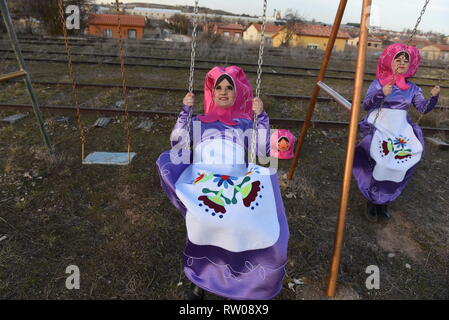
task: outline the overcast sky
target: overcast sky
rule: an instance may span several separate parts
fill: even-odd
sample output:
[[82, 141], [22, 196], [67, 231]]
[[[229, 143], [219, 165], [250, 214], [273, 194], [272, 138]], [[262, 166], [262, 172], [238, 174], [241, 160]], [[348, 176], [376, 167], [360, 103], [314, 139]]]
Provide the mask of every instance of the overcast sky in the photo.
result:
[[[425, 0], [372, 0], [373, 5], [371, 25], [378, 26], [400, 31], [406, 28], [413, 29]], [[327, 23], [332, 23], [340, 0], [268, 0], [267, 14], [272, 15], [275, 9], [280, 10], [283, 16], [286, 9], [291, 8], [298, 11], [299, 14], [309, 20], [313, 19]], [[434, 31], [443, 33], [449, 36], [449, 0], [430, 0], [428, 7], [420, 25], [419, 29], [423, 31]], [[261, 14], [263, 7], [263, 0], [199, 0], [199, 5], [213, 9], [219, 9], [238, 14], [246, 13], [252, 15]], [[349, 0], [345, 12], [343, 19], [343, 23], [352, 22], [360, 22], [360, 17], [362, 0]], [[123, 2], [143, 2], [176, 5], [193, 5], [195, 0], [120, 0]], [[106, 3], [112, 1], [100, 0], [95, 0], [96, 3]]]

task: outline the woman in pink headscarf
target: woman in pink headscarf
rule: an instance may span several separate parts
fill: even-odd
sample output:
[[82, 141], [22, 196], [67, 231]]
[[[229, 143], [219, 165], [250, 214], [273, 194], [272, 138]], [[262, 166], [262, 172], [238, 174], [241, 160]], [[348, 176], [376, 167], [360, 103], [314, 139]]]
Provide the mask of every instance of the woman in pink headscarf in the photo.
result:
[[[204, 85], [204, 114], [193, 118], [189, 124], [188, 117], [194, 104], [194, 94], [184, 96], [182, 109], [171, 136], [172, 150], [164, 152], [157, 161], [161, 184], [171, 202], [186, 217], [187, 239], [184, 254], [184, 273], [194, 285], [188, 296], [189, 299], [202, 299], [205, 290], [221, 296], [233, 299], [270, 299], [280, 292], [285, 271], [289, 233], [276, 173], [271, 169], [248, 162], [248, 151], [252, 145], [253, 116], [257, 116], [257, 130], [256, 151], [259, 156], [268, 156], [270, 149], [269, 119], [259, 98], [253, 98], [252, 89], [242, 69], [235, 66], [225, 68], [215, 67], [207, 73]], [[193, 152], [185, 152], [186, 142]]]
[[431, 98], [427, 100], [418, 86], [407, 79], [417, 72], [420, 62], [420, 55], [417, 48], [400, 43], [396, 43], [387, 47], [380, 56], [377, 67], [376, 79], [371, 84], [363, 101], [363, 108], [370, 112], [361, 122], [360, 129], [364, 137], [356, 149], [354, 161], [353, 174], [357, 182], [359, 189], [368, 201], [366, 215], [370, 221], [378, 221], [379, 218], [389, 220], [391, 217], [387, 209], [387, 204], [395, 200], [402, 192], [422, 156], [424, 148], [424, 141], [421, 128], [409, 119], [407, 112], [411, 104], [421, 113], [425, 114], [431, 111], [437, 103], [440, 90], [439, 86], [435, 86], [431, 91]]

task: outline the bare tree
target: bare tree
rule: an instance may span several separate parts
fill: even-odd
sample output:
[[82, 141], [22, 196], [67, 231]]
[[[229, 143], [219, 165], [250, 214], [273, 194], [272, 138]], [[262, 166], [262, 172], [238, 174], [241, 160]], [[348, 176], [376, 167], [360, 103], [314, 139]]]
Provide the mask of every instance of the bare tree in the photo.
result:
[[[29, 21], [33, 18], [39, 20], [42, 24], [44, 30], [51, 35], [62, 35], [62, 27], [59, 16], [59, 11], [58, 2], [55, 0], [37, 0], [33, 1], [25, 0], [14, 0], [10, 2], [11, 11], [15, 16], [24, 18]], [[80, 10], [80, 30], [74, 30], [73, 33], [81, 33], [87, 23], [87, 18], [90, 7], [92, 4], [92, 0], [63, 0], [63, 7], [65, 8], [69, 5], [77, 5]]]
[[286, 10], [285, 18], [286, 22], [286, 24], [281, 39], [281, 46], [284, 47], [288, 47], [290, 42], [294, 36], [298, 31], [298, 24], [300, 23], [304, 23], [305, 19], [299, 14], [297, 10], [289, 9]]
[[185, 35], [188, 34], [189, 29], [190, 25], [190, 19], [187, 17], [183, 15], [179, 14], [175, 14], [174, 16], [168, 19], [168, 23], [166, 27], [172, 30], [176, 33]]

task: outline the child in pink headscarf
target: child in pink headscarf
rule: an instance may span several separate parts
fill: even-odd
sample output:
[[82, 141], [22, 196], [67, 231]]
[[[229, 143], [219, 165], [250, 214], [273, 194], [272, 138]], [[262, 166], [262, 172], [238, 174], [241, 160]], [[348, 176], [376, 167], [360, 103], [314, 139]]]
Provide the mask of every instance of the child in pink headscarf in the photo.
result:
[[[194, 285], [187, 299], [202, 299], [205, 290], [221, 296], [233, 299], [270, 299], [280, 292], [285, 271], [289, 233], [276, 174], [270, 169], [248, 162], [247, 156], [251, 143], [254, 113], [257, 118], [257, 136], [256, 151], [258, 155], [267, 156], [270, 150], [269, 119], [260, 98], [253, 98], [252, 89], [242, 69], [235, 66], [225, 68], [215, 67], [207, 73], [204, 85], [204, 114], [193, 118], [189, 124], [188, 116], [195, 102], [194, 95], [189, 93], [184, 97], [182, 109], [171, 136], [173, 150], [162, 153], [157, 162], [162, 186], [173, 205], [186, 217], [187, 239], [184, 254], [184, 273]], [[176, 157], [187, 142], [192, 150], [193, 163], [177, 163]]]
[[424, 114], [430, 112], [437, 103], [440, 90], [439, 86], [435, 86], [431, 91], [430, 99], [426, 100], [420, 88], [408, 80], [417, 72], [420, 62], [420, 55], [417, 48], [400, 43], [396, 43], [387, 47], [381, 55], [378, 62], [376, 78], [370, 86], [363, 101], [363, 108], [369, 111], [368, 115], [363, 119], [360, 125], [361, 133], [365, 136], [356, 148], [354, 161], [353, 174], [360, 190], [368, 201], [366, 215], [370, 221], [378, 221], [378, 217], [387, 220], [391, 218], [386, 205], [395, 200], [402, 192], [422, 156], [424, 148], [424, 141], [421, 128], [409, 119], [407, 112], [411, 104], [420, 112]]

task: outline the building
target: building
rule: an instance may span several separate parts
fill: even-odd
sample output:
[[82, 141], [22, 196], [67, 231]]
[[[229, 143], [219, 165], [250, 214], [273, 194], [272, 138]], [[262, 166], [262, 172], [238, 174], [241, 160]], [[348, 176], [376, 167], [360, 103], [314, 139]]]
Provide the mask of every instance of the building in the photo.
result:
[[[89, 14], [88, 23], [88, 34], [90, 35], [107, 38], [119, 38], [118, 25], [118, 16], [111, 14]], [[141, 39], [143, 38], [145, 22], [145, 17], [141, 16], [133, 15], [120, 15], [120, 22], [122, 33], [122, 39]]]
[[[273, 47], [279, 47], [285, 45], [291, 47], [301, 46], [310, 49], [316, 49], [325, 50], [332, 28], [329, 26], [306, 24], [296, 24], [291, 28], [285, 26], [278, 32], [272, 38]], [[344, 51], [346, 43], [350, 37], [347, 32], [339, 31], [335, 43], [334, 47], [336, 51]]]
[[[260, 41], [262, 24], [251, 24], [243, 33], [243, 40], [246, 41], [251, 42], [255, 42], [259, 43]], [[265, 43], [271, 45], [272, 43], [272, 38], [274, 34], [280, 31], [283, 27], [284, 26], [278, 26], [270, 24], [266, 24], [265, 26], [264, 35], [265, 39]]]
[[239, 24], [231, 24], [217, 23], [212, 25], [212, 27], [209, 26], [207, 27], [212, 29], [210, 31], [214, 34], [220, 35], [230, 40], [237, 41], [243, 39], [244, 26], [243, 26]]
[[421, 49], [420, 50], [422, 56], [430, 60], [441, 60], [448, 61], [449, 59], [449, 45], [428, 45], [430, 46], [426, 46]]
[[[433, 42], [425, 39], [419, 39], [415, 38], [407, 45], [411, 45], [414, 46], [419, 49], [421, 49], [427, 46], [430, 46], [434, 44]], [[407, 41], [403, 42], [406, 43], [407, 43]]]
[[[381, 49], [382, 47], [382, 39], [378, 37], [376, 37], [369, 35], [367, 41], [367, 48], [370, 49]], [[359, 43], [359, 38], [357, 35], [357, 37], [349, 39], [347, 43], [348, 45], [357, 47]]]
[[125, 9], [125, 12], [129, 14], [135, 15], [139, 15], [144, 16], [148, 19], [161, 20], [169, 19], [178, 14], [182, 14], [183, 12], [181, 10], [167, 9], [153, 8], [139, 7], [135, 7], [131, 9]]

